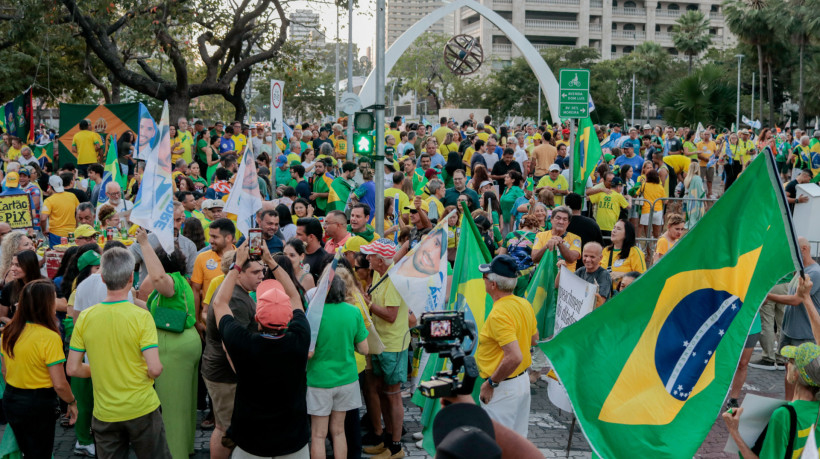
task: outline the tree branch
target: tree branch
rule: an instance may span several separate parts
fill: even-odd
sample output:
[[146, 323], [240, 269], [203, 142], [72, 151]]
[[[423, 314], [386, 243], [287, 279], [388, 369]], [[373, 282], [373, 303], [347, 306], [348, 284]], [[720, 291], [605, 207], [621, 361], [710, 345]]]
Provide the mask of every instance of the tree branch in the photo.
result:
[[83, 66], [83, 73], [86, 75], [90, 82], [102, 92], [104, 99], [106, 103], [111, 103], [111, 95], [106, 85], [95, 76], [91, 68], [90, 61], [90, 50], [88, 46], [86, 46], [86, 49]]

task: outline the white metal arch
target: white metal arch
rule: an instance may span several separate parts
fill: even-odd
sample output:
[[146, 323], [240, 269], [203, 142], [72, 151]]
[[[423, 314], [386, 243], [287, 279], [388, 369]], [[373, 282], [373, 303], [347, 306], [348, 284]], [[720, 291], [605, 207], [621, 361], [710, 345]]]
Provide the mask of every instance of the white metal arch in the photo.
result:
[[[558, 109], [559, 85], [551, 70], [540, 54], [524, 35], [505, 19], [491, 9], [472, 0], [454, 0], [453, 2], [443, 5], [420, 20], [398, 38], [385, 54], [385, 78], [389, 75], [392, 68], [403, 54], [416, 39], [437, 21], [462, 7], [470, 8], [487, 19], [500, 29], [520, 51], [532, 69], [540, 84], [548, 105], [553, 122], [559, 122]], [[375, 69], [368, 76], [359, 94], [364, 107], [375, 105]], [[492, 44], [483, 44], [488, 47]]]

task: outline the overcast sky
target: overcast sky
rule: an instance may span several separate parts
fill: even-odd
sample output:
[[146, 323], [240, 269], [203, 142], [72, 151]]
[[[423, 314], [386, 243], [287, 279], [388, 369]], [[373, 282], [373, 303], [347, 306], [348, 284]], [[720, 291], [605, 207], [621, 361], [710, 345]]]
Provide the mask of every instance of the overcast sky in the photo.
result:
[[[373, 47], [372, 53], [375, 54], [375, 0], [359, 0], [358, 6], [354, 8], [353, 27], [353, 42], [357, 44], [360, 51], [360, 55], [364, 55], [367, 47]], [[324, 28], [328, 43], [334, 41], [336, 34], [336, 20], [340, 20], [340, 38], [342, 42], [347, 42], [348, 30], [347, 31], [348, 19], [347, 10], [341, 10], [341, 15], [337, 16], [335, 6], [317, 2], [296, 1], [288, 3], [287, 8], [288, 15], [297, 9], [311, 9], [318, 10], [320, 17], [320, 22]]]

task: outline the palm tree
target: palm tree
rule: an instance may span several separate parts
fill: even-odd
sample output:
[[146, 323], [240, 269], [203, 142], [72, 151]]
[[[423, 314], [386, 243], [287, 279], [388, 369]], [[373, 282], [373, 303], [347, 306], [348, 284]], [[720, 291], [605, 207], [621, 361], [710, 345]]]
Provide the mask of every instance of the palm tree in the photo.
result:
[[[770, 0], [726, 0], [723, 5], [725, 20], [731, 31], [742, 41], [757, 48], [759, 75], [761, 76], [759, 92], [759, 111], [762, 119], [763, 105], [763, 80], [764, 46], [771, 43], [776, 34], [771, 24], [776, 24], [768, 4]], [[771, 81], [769, 81], [769, 101], [772, 105], [772, 96]]]
[[700, 122], [712, 123], [718, 126], [727, 126], [734, 121], [735, 111], [734, 98], [736, 87], [729, 76], [719, 67], [713, 64], [708, 64], [695, 70], [693, 74], [673, 82], [664, 92], [658, 105], [662, 109], [665, 122], [675, 125], [694, 125]]
[[646, 109], [648, 113], [650, 102], [650, 96], [652, 84], [660, 79], [663, 72], [668, 69], [670, 57], [669, 53], [659, 44], [655, 42], [648, 41], [637, 45], [632, 53], [628, 57], [629, 66], [638, 79], [646, 88]]
[[805, 129], [804, 68], [804, 60], [805, 49], [812, 37], [812, 33], [820, 26], [820, 14], [816, 14], [820, 6], [818, 0], [790, 0], [775, 10], [780, 23], [785, 25], [782, 30], [786, 35], [786, 39], [791, 39], [798, 47], [799, 62], [798, 91], [798, 125], [799, 129]]
[[692, 74], [693, 56], [699, 54], [707, 49], [711, 43], [712, 39], [709, 33], [709, 27], [710, 23], [704, 13], [698, 10], [690, 10], [680, 16], [676, 22], [672, 29], [672, 39], [675, 46], [678, 50], [689, 57], [688, 75]]

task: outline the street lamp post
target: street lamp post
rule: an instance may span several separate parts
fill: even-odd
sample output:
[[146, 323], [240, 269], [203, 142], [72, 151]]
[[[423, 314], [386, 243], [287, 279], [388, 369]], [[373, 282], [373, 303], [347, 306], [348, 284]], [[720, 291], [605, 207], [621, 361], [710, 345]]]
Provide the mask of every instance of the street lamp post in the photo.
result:
[[735, 56], [738, 60], [737, 73], [737, 91], [736, 114], [736, 129], [739, 129], [740, 125], [740, 104], [741, 82], [741, 62], [744, 55], [742, 54], [738, 54]]
[[[375, 142], [375, 177], [376, 197], [384, 197], [384, 180], [385, 110], [385, 0], [376, 0], [376, 37], [375, 76], [376, 80], [374, 112], [376, 137]], [[377, 233], [384, 234], [384, 205], [375, 205], [375, 224]]]
[[[347, 85], [347, 91], [353, 94], [353, 33], [352, 29], [353, 15], [353, 0], [348, 0], [348, 42]], [[348, 124], [347, 147], [346, 157], [347, 161], [353, 161], [353, 117], [348, 115]]]

